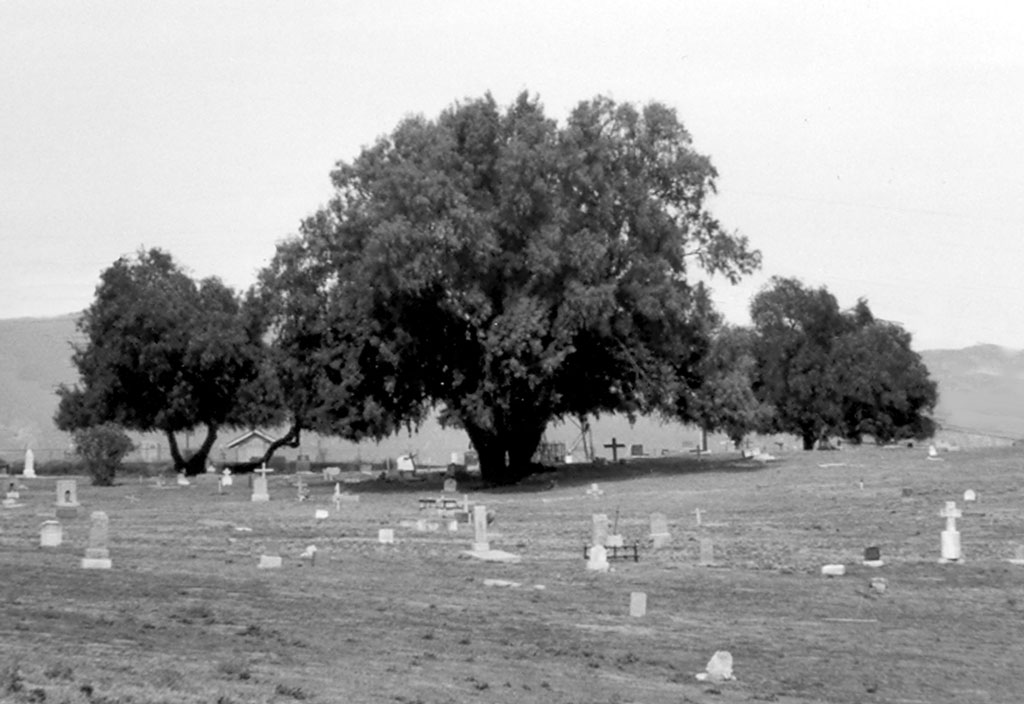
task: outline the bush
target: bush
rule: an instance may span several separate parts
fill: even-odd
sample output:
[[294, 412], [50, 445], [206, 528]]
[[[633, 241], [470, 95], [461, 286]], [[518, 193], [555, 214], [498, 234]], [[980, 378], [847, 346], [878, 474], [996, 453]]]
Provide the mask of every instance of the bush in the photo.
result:
[[100, 424], [74, 432], [74, 440], [77, 454], [83, 458], [88, 472], [92, 476], [93, 484], [99, 486], [111, 486], [117, 469], [125, 455], [134, 450], [134, 445], [121, 426], [111, 423]]

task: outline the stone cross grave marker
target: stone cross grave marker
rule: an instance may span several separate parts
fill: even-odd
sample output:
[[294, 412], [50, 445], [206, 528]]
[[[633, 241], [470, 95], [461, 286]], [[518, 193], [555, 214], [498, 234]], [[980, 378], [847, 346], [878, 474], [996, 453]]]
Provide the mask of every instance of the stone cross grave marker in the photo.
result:
[[652, 513], [650, 518], [651, 526], [651, 537], [654, 549], [658, 549], [665, 546], [669, 541], [671, 536], [668, 529], [667, 519], [663, 513]]
[[609, 520], [607, 514], [592, 514], [592, 537], [591, 546], [606, 546], [609, 531]]
[[939, 515], [946, 519], [946, 528], [941, 534], [941, 555], [940, 562], [944, 563], [962, 561], [960, 535], [956, 526], [956, 519], [962, 517], [962, 511], [956, 507], [955, 501], [947, 501], [944, 508], [940, 511]]
[[625, 443], [618, 443], [617, 439], [613, 436], [611, 443], [603, 445], [604, 447], [612, 450], [612, 462], [618, 462], [618, 450], [626, 447]]
[[24, 462], [23, 477], [28, 478], [36, 478], [36, 475], [34, 467], [34, 454], [31, 448], [26, 449]]
[[47, 520], [42, 523], [40, 529], [40, 547], [57, 547], [61, 545], [62, 541], [62, 528], [60, 523], [55, 520]]
[[220, 482], [221, 486], [226, 487], [233, 485], [233, 479], [231, 471], [229, 468], [225, 468], [222, 473], [222, 476]]
[[489, 545], [487, 533], [487, 514], [486, 507], [482, 505], [474, 505], [473, 510], [474, 538], [473, 547], [473, 552], [487, 552], [489, 549]]
[[253, 489], [251, 499], [252, 502], [266, 502], [270, 500], [268, 486], [267, 473], [273, 472], [273, 469], [268, 469], [265, 465], [254, 472], [258, 475], [254, 477], [252, 483]]
[[94, 511], [90, 517], [90, 527], [87, 550], [80, 566], [84, 569], [110, 569], [112, 565], [109, 555], [108, 544], [109, 522], [107, 514], [102, 511]]

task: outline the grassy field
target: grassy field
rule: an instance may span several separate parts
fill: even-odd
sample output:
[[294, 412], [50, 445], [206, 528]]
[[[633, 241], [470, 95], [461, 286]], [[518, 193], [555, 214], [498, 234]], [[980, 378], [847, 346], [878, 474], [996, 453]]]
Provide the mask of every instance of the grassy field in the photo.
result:
[[[126, 479], [113, 488], [95, 488], [79, 477], [80, 516], [64, 522], [64, 543], [58, 548], [39, 548], [39, 523], [53, 517], [54, 477], [22, 481], [21, 508], [0, 508], [0, 701], [82, 704], [296, 702], [562, 702], [566, 703], [745, 702], [1020, 702], [1024, 695], [1024, 568], [1005, 562], [1024, 541], [1023, 454], [1018, 450], [963, 451], [929, 462], [923, 449], [860, 448], [828, 453], [788, 453], [766, 466], [730, 456], [651, 459], [622, 466], [570, 466], [510, 490], [468, 490], [471, 501], [494, 511], [490, 545], [522, 556], [519, 564], [486, 563], [467, 556], [473, 530], [419, 532], [401, 522], [421, 518], [417, 498], [438, 495], [441, 479], [404, 484], [377, 481], [350, 486], [361, 499], [333, 509], [332, 485], [310, 476], [311, 500], [297, 502], [293, 476], [271, 475], [271, 503], [252, 504], [244, 477], [222, 495], [213, 476], [200, 477], [189, 487], [157, 488], [152, 480]], [[610, 573], [587, 572], [581, 552], [596, 512], [608, 513], [627, 542], [641, 541], [640, 562], [615, 562]], [[81, 570], [92, 510], [109, 515], [111, 570]], [[946, 500], [958, 500], [965, 564], [940, 566], [941, 508]], [[736, 681], [714, 684], [694, 679], [717, 649], [733, 653]], [[673, 541], [655, 552], [648, 538], [651, 512], [667, 514]], [[285, 557], [281, 570], [258, 570], [259, 556], [269, 548]], [[699, 567], [699, 539], [712, 539], [717, 567]], [[629, 616], [630, 592], [647, 592], [647, 616]], [[861, 566], [864, 547], [879, 545], [885, 567]], [[378, 545], [378, 528], [395, 527], [397, 545]], [[823, 578], [820, 567], [843, 562], [847, 576]], [[309, 544], [318, 546], [315, 565], [298, 557]], [[964, 490], [975, 489], [980, 500], [963, 505]], [[869, 584], [879, 576], [888, 581], [884, 593]], [[315, 508], [330, 510], [327, 521], [314, 520]], [[596, 481], [604, 495], [588, 496], [585, 490]], [[489, 586], [484, 580], [506, 580], [520, 586]]]

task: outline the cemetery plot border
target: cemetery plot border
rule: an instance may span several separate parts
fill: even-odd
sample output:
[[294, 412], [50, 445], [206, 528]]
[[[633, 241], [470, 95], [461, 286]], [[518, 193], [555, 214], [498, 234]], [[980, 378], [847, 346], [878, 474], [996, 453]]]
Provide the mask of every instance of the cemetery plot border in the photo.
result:
[[[635, 541], [633, 543], [620, 546], [604, 546], [607, 552], [607, 560], [613, 560], [626, 561], [631, 560], [635, 562], [639, 562], [639, 543]], [[591, 546], [583, 545], [583, 558], [588, 561]]]

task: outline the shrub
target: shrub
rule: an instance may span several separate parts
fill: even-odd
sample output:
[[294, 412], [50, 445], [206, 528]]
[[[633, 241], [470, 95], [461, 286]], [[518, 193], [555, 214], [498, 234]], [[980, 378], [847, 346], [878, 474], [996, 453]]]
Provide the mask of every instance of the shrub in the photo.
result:
[[85, 461], [86, 469], [92, 477], [93, 484], [99, 486], [111, 486], [117, 469], [125, 455], [132, 451], [134, 445], [121, 426], [111, 423], [105, 423], [76, 431], [74, 437], [76, 452]]

